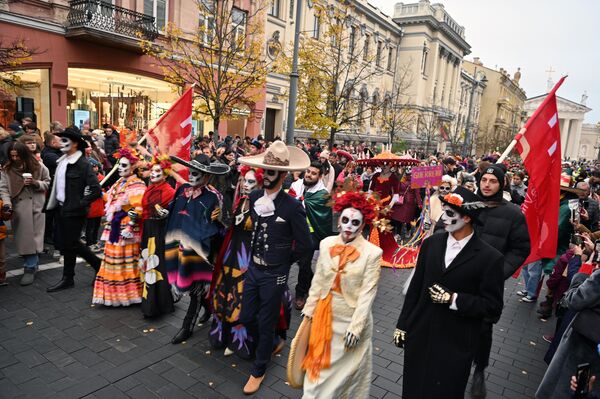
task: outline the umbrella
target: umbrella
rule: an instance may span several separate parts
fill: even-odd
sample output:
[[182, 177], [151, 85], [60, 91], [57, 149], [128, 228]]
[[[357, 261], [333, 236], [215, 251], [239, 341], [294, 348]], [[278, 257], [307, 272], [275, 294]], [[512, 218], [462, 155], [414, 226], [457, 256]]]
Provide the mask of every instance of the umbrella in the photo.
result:
[[388, 151], [385, 151], [372, 158], [363, 158], [356, 160], [357, 165], [372, 166], [379, 166], [388, 164], [394, 166], [402, 166], [419, 165], [421, 161], [413, 158], [408, 155], [399, 156]]

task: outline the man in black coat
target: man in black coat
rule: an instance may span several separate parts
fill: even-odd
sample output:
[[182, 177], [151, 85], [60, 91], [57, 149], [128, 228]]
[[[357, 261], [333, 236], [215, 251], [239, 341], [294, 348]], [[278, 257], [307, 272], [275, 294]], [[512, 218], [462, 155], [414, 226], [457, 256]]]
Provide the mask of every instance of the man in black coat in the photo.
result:
[[105, 134], [104, 145], [104, 149], [108, 159], [111, 165], [114, 165], [116, 161], [113, 155], [120, 147], [120, 142], [118, 133], [115, 132], [110, 124], [104, 124], [103, 127]]
[[442, 218], [446, 232], [442, 234], [435, 234], [424, 241], [420, 251], [414, 275], [409, 286], [403, 307], [394, 334], [394, 341], [397, 346], [405, 348], [403, 386], [403, 399], [463, 399], [484, 318], [496, 318], [501, 314], [503, 303], [503, 282], [502, 265], [504, 261], [502, 254], [483, 241], [475, 231], [473, 224], [478, 223], [478, 215], [483, 204], [480, 198], [463, 187], [458, 187], [454, 193], [447, 194], [442, 200], [443, 206]]
[[[60, 141], [58, 137], [51, 133], [47, 132], [44, 139], [45, 145], [41, 152], [41, 158], [44, 165], [48, 168], [52, 185], [53, 183], [58, 161], [63, 154], [60, 148]], [[44, 238], [44, 242], [48, 244], [53, 244], [54, 224], [54, 211], [46, 210], [46, 220]]]
[[100, 269], [101, 260], [93, 252], [80, 241], [80, 235], [90, 204], [101, 196], [101, 190], [96, 175], [85, 157], [84, 152], [87, 144], [77, 127], [72, 126], [57, 134], [60, 138], [61, 151], [64, 155], [59, 159], [54, 180], [46, 209], [55, 212], [54, 244], [64, 255], [63, 278], [56, 284], [46, 289], [48, 293], [74, 287], [74, 272], [77, 255], [85, 259], [96, 272]]
[[[243, 389], [244, 394], [252, 394], [258, 391], [264, 378], [266, 369], [274, 351], [275, 328], [280, 314], [281, 298], [286, 289], [290, 266], [300, 255], [313, 249], [306, 213], [301, 202], [293, 198], [282, 190], [283, 181], [288, 171], [305, 170], [311, 165], [308, 155], [296, 147], [286, 146], [282, 141], [275, 141], [265, 153], [240, 158], [239, 163], [264, 169], [263, 189], [253, 191], [250, 195], [250, 206], [253, 229], [250, 250], [250, 262], [245, 275], [244, 290], [240, 321], [247, 328], [250, 335], [258, 339], [254, 364], [248, 381]], [[280, 341], [274, 352], [282, 350], [284, 341]]]
[[[479, 218], [482, 223], [474, 228], [481, 239], [504, 255], [504, 260], [502, 268], [505, 280], [511, 277], [521, 266], [530, 253], [530, 239], [525, 217], [518, 206], [503, 199], [503, 191], [505, 180], [505, 173], [503, 168], [497, 165], [490, 165], [482, 174], [479, 181], [479, 196], [486, 202], [487, 207], [482, 210]], [[485, 319], [482, 327], [480, 343], [474, 360], [475, 368], [471, 393], [473, 397], [485, 397], [486, 393], [484, 378], [484, 370], [488, 366], [492, 342], [492, 332], [493, 326], [499, 319], [499, 317]]]

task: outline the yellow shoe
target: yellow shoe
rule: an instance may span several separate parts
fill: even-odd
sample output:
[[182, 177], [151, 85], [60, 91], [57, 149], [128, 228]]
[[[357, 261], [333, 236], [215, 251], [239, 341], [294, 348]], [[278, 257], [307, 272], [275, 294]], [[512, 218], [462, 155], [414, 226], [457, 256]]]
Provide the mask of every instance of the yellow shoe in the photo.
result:
[[251, 395], [255, 393], [259, 390], [261, 384], [264, 378], [264, 375], [260, 377], [255, 377], [251, 375], [248, 381], [244, 387], [242, 392], [246, 395]]

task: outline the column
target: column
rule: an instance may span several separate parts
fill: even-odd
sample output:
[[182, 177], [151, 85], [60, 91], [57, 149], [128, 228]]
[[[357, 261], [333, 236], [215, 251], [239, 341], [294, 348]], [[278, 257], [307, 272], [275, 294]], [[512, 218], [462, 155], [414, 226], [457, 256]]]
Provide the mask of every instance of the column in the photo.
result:
[[572, 148], [572, 158], [577, 159], [579, 158], [580, 144], [583, 120], [582, 119], [578, 119], [573, 122], [575, 122], [574, 127], [574, 142]]
[[452, 84], [453, 64], [454, 56], [449, 53], [447, 60], [446, 75], [444, 81], [444, 89], [443, 100], [441, 106], [445, 108], [449, 108], [448, 105], [449, 104], [450, 92]]
[[51, 86], [50, 91], [50, 106], [51, 120], [61, 122], [65, 127], [67, 123], [67, 98], [68, 76], [68, 66], [66, 61], [54, 61], [51, 66], [50, 73]]
[[565, 119], [563, 125], [563, 129], [561, 129], [561, 139], [562, 157], [565, 158], [568, 156], [568, 144], [570, 124], [571, 120], [569, 119]]
[[459, 61], [456, 57], [452, 65], [452, 74], [451, 83], [448, 100], [448, 109], [453, 113], [455, 109], [455, 97], [457, 89], [458, 75], [459, 67], [458, 69]]
[[440, 47], [439, 53], [437, 61], [437, 67], [436, 76], [434, 82], [435, 87], [434, 91], [433, 100], [434, 104], [430, 104], [434, 107], [435, 103], [440, 101], [442, 90], [442, 70], [445, 65], [444, 61], [445, 61], [446, 50], [442, 47]]

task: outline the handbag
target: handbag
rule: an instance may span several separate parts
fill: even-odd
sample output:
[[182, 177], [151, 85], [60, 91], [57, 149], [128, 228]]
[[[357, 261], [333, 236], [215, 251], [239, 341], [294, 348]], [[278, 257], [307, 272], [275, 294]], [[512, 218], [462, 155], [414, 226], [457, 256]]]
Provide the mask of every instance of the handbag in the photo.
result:
[[578, 312], [573, 322], [572, 328], [581, 335], [588, 339], [594, 343], [594, 345], [600, 343], [600, 308], [592, 308], [590, 309], [586, 309]]

